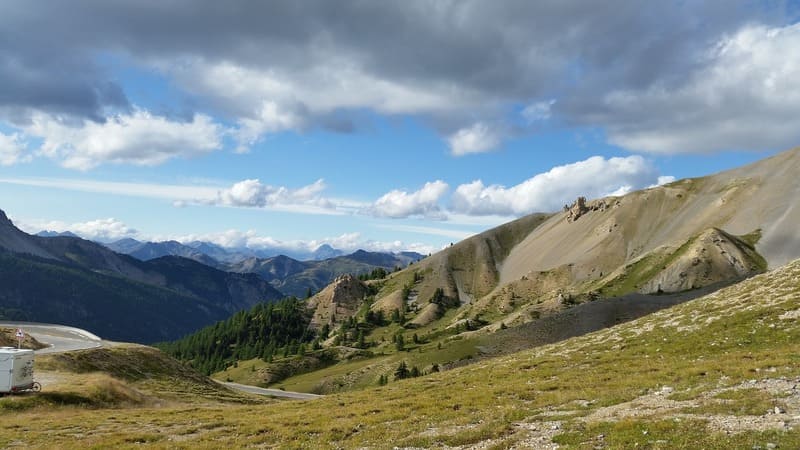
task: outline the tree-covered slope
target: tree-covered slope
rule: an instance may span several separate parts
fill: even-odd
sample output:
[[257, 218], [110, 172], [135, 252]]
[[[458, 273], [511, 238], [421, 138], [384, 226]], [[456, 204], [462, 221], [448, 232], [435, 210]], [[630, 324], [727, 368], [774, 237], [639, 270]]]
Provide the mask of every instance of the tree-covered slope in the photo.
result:
[[52, 260], [0, 251], [0, 314], [7, 319], [66, 324], [90, 330], [106, 339], [135, 342], [152, 342], [180, 337], [205, 325], [226, 317], [229, 313], [220, 306], [197, 297], [183, 294], [167, 289], [130, 280], [119, 276], [104, 274]]
[[257, 358], [269, 360], [276, 354], [294, 354], [303, 348], [316, 336], [309, 328], [311, 314], [304, 302], [290, 296], [280, 301], [272, 303], [261, 303], [246, 311], [240, 311], [229, 318], [195, 332], [176, 341], [159, 343], [157, 346], [174, 357], [189, 362], [200, 371], [209, 374], [223, 369], [236, 361]]
[[222, 271], [190, 259], [174, 256], [166, 256], [145, 262], [147, 268], [160, 274], [164, 277], [163, 286], [176, 291], [208, 300], [231, 313], [251, 307], [260, 302], [277, 300], [285, 296], [256, 274], [249, 274], [235, 273]]

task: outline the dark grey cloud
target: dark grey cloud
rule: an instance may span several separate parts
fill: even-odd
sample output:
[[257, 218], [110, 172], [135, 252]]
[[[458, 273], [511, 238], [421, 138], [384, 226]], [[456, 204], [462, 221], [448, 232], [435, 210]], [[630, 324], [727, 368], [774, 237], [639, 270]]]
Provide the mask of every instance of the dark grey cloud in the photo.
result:
[[69, 2], [53, 1], [5, 3], [0, 21], [0, 112], [42, 110], [101, 120], [106, 111], [131, 108], [122, 87], [101, 66], [102, 55], [110, 54], [122, 61], [159, 69], [195, 99], [193, 105], [248, 122], [247, 140], [258, 133], [318, 126], [348, 131], [355, 127], [347, 112], [368, 109], [381, 113], [422, 115], [445, 136], [483, 121], [496, 121], [512, 109], [537, 101], [555, 99], [554, 112], [568, 124], [621, 125], [643, 119], [636, 108], [622, 110], [607, 101], [606, 94], [617, 91], [644, 92], [655, 86], [680, 89], [708, 65], [702, 54], [723, 36], [734, 34], [746, 23], [786, 24], [786, 6], [769, 2], [766, 7], [746, 0], [649, 2], [635, 0], [583, 1], [416, 1], [390, 2], [270, 1], [231, 2], [178, 0], [159, 2], [86, 0]]
[[32, 58], [27, 55], [17, 59], [7, 53], [0, 56], [0, 108], [11, 121], [18, 124], [26, 122], [31, 111], [40, 110], [89, 118], [101, 122], [104, 117], [103, 111], [110, 106], [118, 110], [127, 110], [130, 106], [122, 87], [93, 70], [91, 61], [85, 60], [82, 65], [73, 61], [64, 61], [44, 55], [40, 58]]

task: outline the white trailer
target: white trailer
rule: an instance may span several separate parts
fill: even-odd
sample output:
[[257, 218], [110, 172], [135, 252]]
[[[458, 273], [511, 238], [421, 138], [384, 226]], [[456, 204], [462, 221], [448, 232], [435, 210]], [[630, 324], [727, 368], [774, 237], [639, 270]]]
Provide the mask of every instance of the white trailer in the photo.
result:
[[40, 385], [33, 380], [34, 351], [27, 349], [18, 349], [10, 347], [0, 347], [0, 395], [4, 394], [36, 389]]

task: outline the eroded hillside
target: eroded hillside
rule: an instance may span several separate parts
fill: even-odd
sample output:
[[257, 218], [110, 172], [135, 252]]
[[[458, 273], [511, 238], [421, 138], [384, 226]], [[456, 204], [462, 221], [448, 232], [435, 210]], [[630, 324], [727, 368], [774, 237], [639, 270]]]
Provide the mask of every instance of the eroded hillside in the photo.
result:
[[440, 326], [445, 327], [464, 320], [520, 323], [576, 303], [632, 293], [678, 292], [735, 282], [800, 256], [800, 242], [793, 225], [800, 220], [800, 209], [796, 208], [795, 193], [800, 192], [800, 150], [792, 150], [742, 168], [702, 178], [683, 180], [618, 197], [589, 200], [579, 199], [561, 212], [550, 215], [531, 215], [464, 240], [388, 278], [375, 298], [374, 306], [385, 311], [399, 307], [407, 311], [410, 326], [421, 327], [442, 320], [442, 308], [429, 305], [438, 289], [460, 314], [449, 315]]

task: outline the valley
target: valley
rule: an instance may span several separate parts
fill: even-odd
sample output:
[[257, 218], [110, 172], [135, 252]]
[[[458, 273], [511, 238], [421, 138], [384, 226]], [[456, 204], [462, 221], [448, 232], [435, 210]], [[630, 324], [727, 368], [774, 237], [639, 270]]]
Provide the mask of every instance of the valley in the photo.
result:
[[[800, 445], [796, 417], [800, 417], [800, 372], [794, 363], [800, 352], [796, 310], [800, 307], [800, 237], [790, 234], [793, 199], [778, 205], [775, 189], [796, 189], [797, 180], [786, 169], [784, 178], [760, 175], [790, 165], [800, 168], [800, 150], [793, 150], [744, 168], [602, 199], [579, 199], [559, 213], [529, 215], [466, 239], [406, 267], [360, 275], [342, 274], [309, 298], [289, 298], [238, 306], [235, 314], [175, 341], [158, 343], [160, 350], [128, 344], [43, 357], [38, 366], [52, 393], [1, 399], [0, 407], [47, 424], [48, 434], [30, 430], [15, 418], [2, 425], [0, 446], [20, 442], [33, 446], [97, 445], [211, 448], [218, 445], [335, 448], [439, 447], [462, 448], [684, 447], [690, 442], [709, 449], [771, 444], [785, 448]], [[218, 290], [203, 282], [223, 273], [223, 280], [264, 278], [252, 264], [252, 275], [232, 274], [177, 255], [139, 261], [72, 237], [30, 238], [6, 224], [5, 258], [91, 277], [107, 276], [113, 270], [115, 281], [154, 278], [160, 288], [196, 302], [210, 301]], [[226, 390], [224, 383], [317, 394], [312, 400], [282, 401]], [[100, 425], [113, 414], [114, 430]], [[375, 258], [364, 251], [352, 259]], [[64, 239], [43, 245], [37, 239]], [[94, 270], [77, 271], [73, 262]]]

